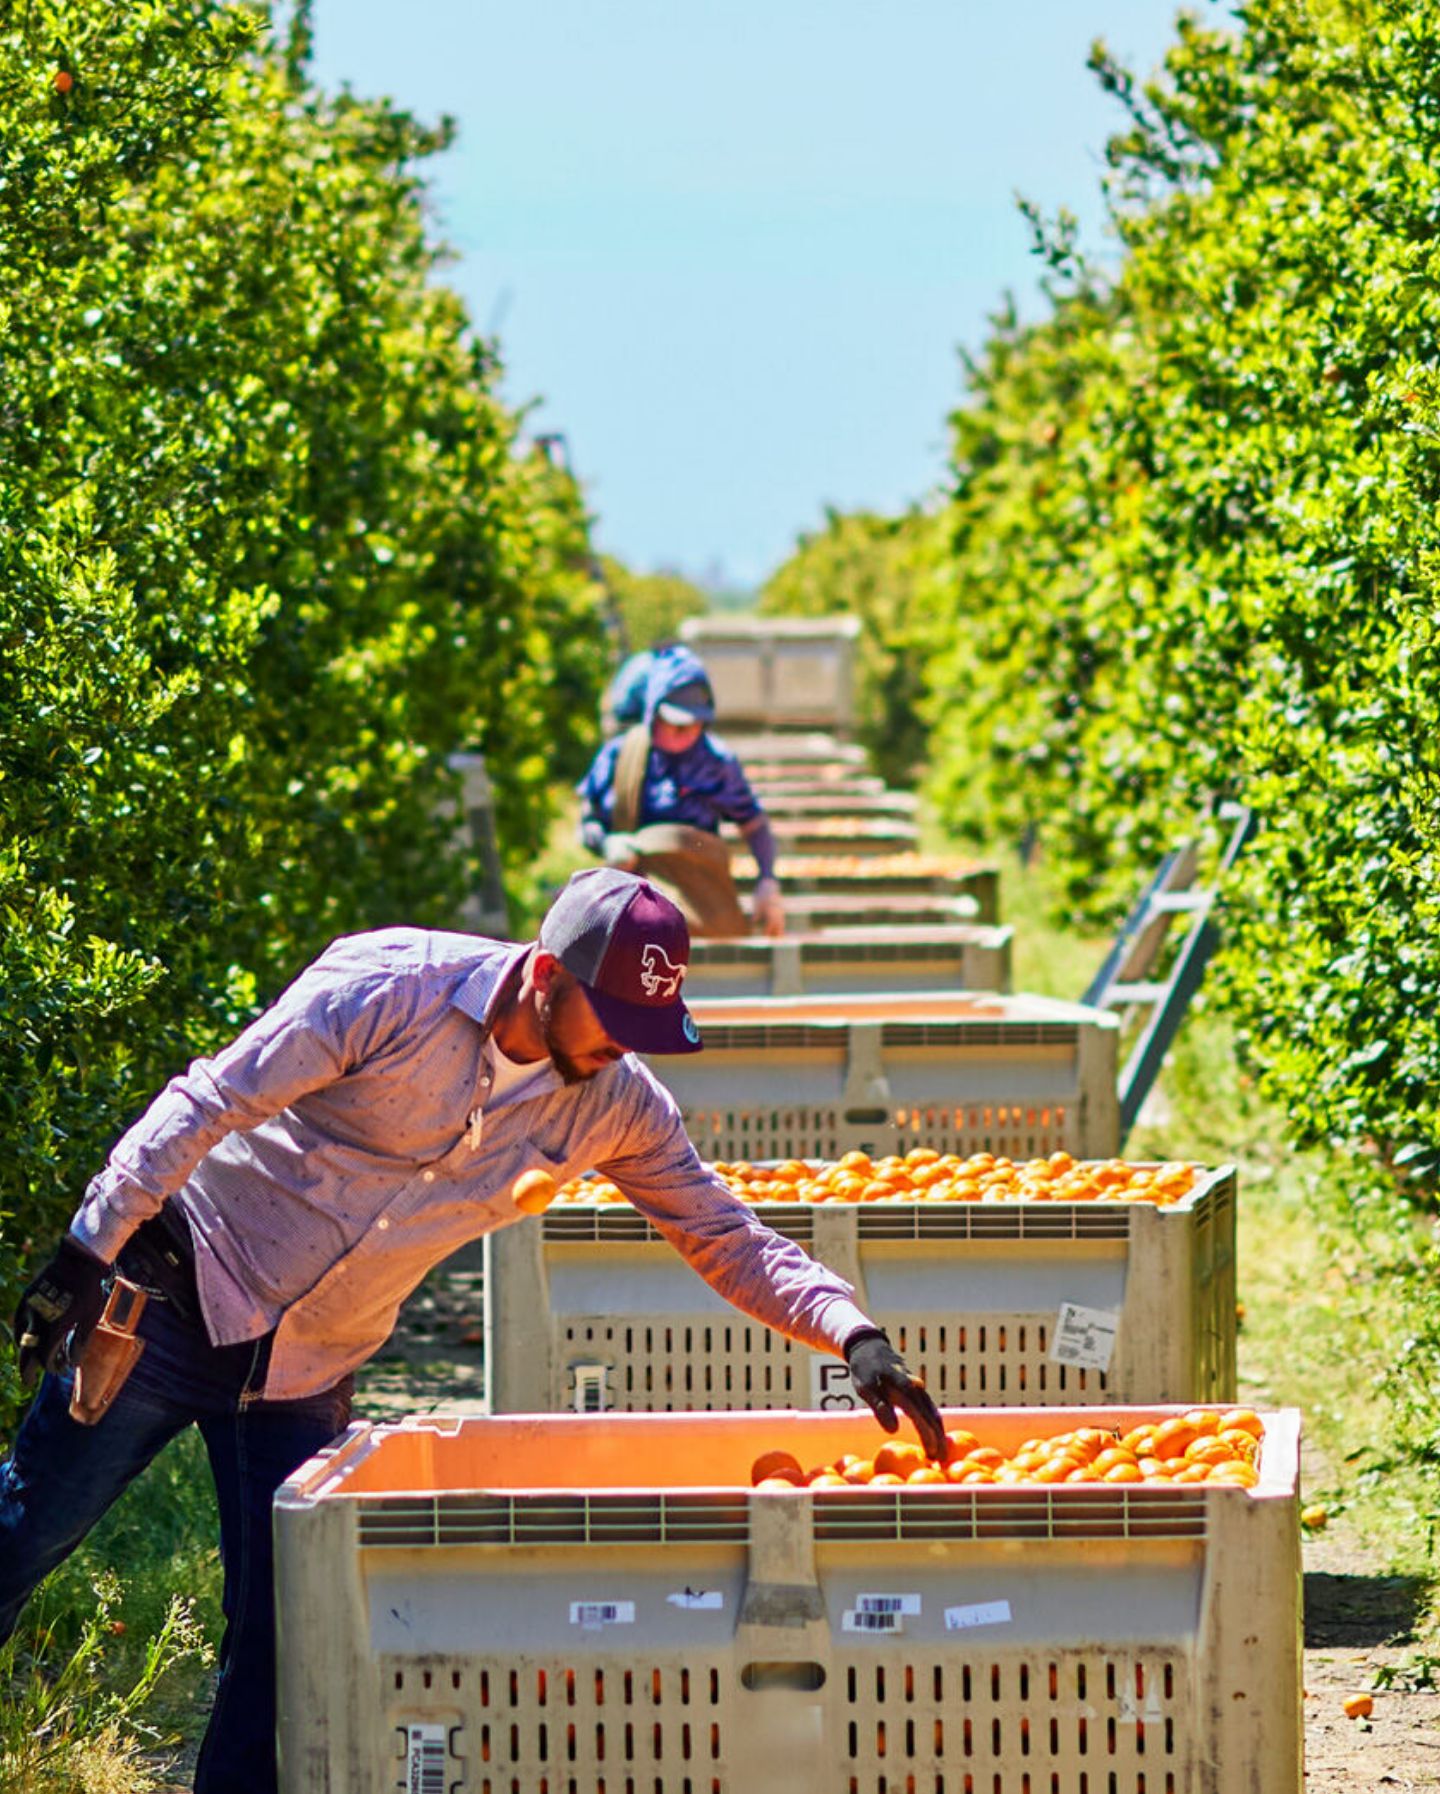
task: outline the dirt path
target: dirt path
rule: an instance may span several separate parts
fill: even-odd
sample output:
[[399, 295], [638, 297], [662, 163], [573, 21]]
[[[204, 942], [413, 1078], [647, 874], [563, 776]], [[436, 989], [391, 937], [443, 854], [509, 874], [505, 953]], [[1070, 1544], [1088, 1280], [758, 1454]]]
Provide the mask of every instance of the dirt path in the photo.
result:
[[[1440, 1691], [1374, 1687], [1376, 1672], [1386, 1666], [1397, 1672], [1418, 1656], [1410, 1638], [1424, 1590], [1414, 1579], [1392, 1575], [1342, 1517], [1308, 1538], [1304, 1545], [1306, 1794], [1404, 1794], [1411, 1790], [1440, 1789]], [[1375, 1707], [1369, 1720], [1351, 1720], [1342, 1709], [1347, 1696], [1370, 1694]], [[1305, 1483], [1320, 1487], [1329, 1481], [1328, 1468], [1306, 1450]]]

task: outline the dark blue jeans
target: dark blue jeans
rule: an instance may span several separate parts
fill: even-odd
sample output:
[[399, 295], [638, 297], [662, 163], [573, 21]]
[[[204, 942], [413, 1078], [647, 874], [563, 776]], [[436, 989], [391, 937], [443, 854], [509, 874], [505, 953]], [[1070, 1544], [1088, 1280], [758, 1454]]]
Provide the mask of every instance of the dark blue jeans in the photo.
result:
[[256, 1399], [268, 1365], [270, 1338], [231, 1347], [212, 1347], [201, 1324], [182, 1321], [168, 1303], [151, 1300], [139, 1324], [146, 1348], [111, 1409], [95, 1427], [81, 1426], [68, 1417], [72, 1375], [46, 1376], [20, 1428], [11, 1458], [0, 1466], [0, 1641], [8, 1637], [31, 1590], [75, 1548], [120, 1493], [168, 1442], [191, 1424], [197, 1424], [206, 1443], [218, 1497], [226, 1622], [214, 1705], [196, 1772], [195, 1794], [273, 1794], [277, 1791], [275, 1633], [271, 1508], [274, 1492], [290, 1473], [332, 1439], [348, 1422], [352, 1385], [349, 1378], [317, 1397], [273, 1403]]

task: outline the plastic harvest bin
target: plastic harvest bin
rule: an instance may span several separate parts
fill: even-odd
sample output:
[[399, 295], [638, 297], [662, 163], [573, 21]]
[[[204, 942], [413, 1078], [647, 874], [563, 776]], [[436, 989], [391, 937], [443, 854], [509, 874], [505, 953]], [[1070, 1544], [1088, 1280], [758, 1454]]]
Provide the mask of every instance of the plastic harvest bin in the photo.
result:
[[785, 910], [787, 927], [799, 933], [847, 927], [923, 926], [940, 928], [980, 919], [981, 904], [972, 896], [845, 893], [826, 894], [785, 892]]
[[[886, 1330], [938, 1400], [979, 1405], [1231, 1400], [1236, 1376], [1235, 1174], [1226, 1167], [1203, 1173], [1188, 1196], [1168, 1208], [1140, 1202], [1026, 1203], [763, 1204], [756, 1213], [855, 1285], [857, 1302]], [[750, 1321], [719, 1298], [629, 1205], [557, 1205], [544, 1214], [485, 1237], [485, 1347], [490, 1411], [753, 1409], [856, 1406], [845, 1365]], [[1083, 1316], [1065, 1327], [1066, 1303]]]
[[[819, 815], [788, 817], [771, 814], [771, 828], [780, 856], [839, 855], [876, 857], [915, 852], [919, 841], [919, 828], [912, 819], [892, 816], [839, 817]], [[725, 838], [732, 851], [744, 855], [750, 851], [741, 833], [726, 830]]]
[[985, 1150], [1020, 1160], [1063, 1149], [1082, 1159], [1114, 1156], [1119, 1138], [1116, 1068], [1117, 1018], [1098, 1010], [1033, 996], [969, 995], [952, 991], [759, 999], [696, 999], [691, 1007], [705, 1043], [702, 1053], [656, 1057], [652, 1068], [679, 1101], [690, 1136], [706, 1159], [836, 1158], [858, 1148], [877, 1156], [921, 1145], [964, 1154]]
[[[280, 1786], [284, 1794], [939, 1794], [1300, 1794], [1302, 1766], [1297, 1413], [1267, 1413], [1258, 1487], [1167, 1486], [909, 1487], [757, 1495], [736, 1484], [762, 1449], [792, 1449], [806, 1464], [873, 1448], [879, 1436], [869, 1416], [725, 1415], [410, 1420], [393, 1427], [359, 1427], [295, 1473], [277, 1495]], [[946, 1417], [1010, 1451], [1032, 1433], [1100, 1422], [1124, 1429], [1174, 1410], [957, 1410]]]
[[847, 778], [868, 773], [868, 760], [863, 748], [824, 732], [741, 732], [727, 727], [721, 731], [723, 740], [740, 758], [748, 776], [773, 777], [782, 767], [786, 777], [808, 777], [822, 780], [837, 777]]
[[841, 615], [815, 618], [776, 618], [708, 616], [685, 619], [680, 636], [702, 658], [714, 692], [719, 727], [791, 725], [820, 726], [848, 731], [854, 723], [853, 668], [860, 627], [855, 617]]
[[[838, 894], [857, 895], [877, 904], [898, 897], [944, 896], [953, 899], [970, 896], [976, 904], [976, 919], [990, 924], [999, 920], [999, 873], [994, 865], [957, 863], [953, 870], [939, 872], [926, 867], [923, 856], [874, 854], [875, 870], [867, 869], [864, 857], [855, 856], [856, 864], [843, 870], [838, 869], [839, 854], [780, 855], [775, 868], [788, 904], [791, 896], [833, 897]], [[733, 871], [737, 886], [748, 891], [758, 877], [753, 865], [738, 857]], [[915, 859], [916, 870], [896, 869], [901, 859]]]
[[876, 778], [873, 790], [850, 790], [835, 792], [808, 785], [803, 789], [792, 789], [793, 781], [777, 781], [759, 788], [766, 811], [774, 819], [841, 818], [895, 818], [913, 820], [918, 811], [918, 801], [911, 793], [884, 789]]
[[880, 777], [864, 773], [861, 767], [847, 761], [831, 761], [803, 764], [747, 759], [743, 762], [747, 780], [768, 807], [772, 798], [828, 799], [844, 804], [853, 799], [873, 798], [884, 793], [886, 788]]
[[951, 985], [965, 990], [1008, 991], [1013, 928], [958, 924], [945, 928], [913, 926], [837, 929], [773, 940], [762, 937], [693, 941], [685, 987], [687, 997], [743, 997], [930, 989]]

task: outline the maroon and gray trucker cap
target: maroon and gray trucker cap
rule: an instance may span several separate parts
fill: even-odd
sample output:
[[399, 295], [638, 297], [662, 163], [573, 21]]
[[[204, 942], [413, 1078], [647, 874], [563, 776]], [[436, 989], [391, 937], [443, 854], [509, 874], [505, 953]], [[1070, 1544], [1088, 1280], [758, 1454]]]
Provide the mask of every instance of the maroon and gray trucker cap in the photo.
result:
[[542, 920], [539, 942], [583, 985], [595, 1014], [613, 1041], [629, 1050], [651, 1053], [690, 1053], [701, 1049], [700, 1032], [679, 994], [689, 963], [689, 932], [681, 911], [644, 879], [616, 868], [596, 867], [573, 874]]

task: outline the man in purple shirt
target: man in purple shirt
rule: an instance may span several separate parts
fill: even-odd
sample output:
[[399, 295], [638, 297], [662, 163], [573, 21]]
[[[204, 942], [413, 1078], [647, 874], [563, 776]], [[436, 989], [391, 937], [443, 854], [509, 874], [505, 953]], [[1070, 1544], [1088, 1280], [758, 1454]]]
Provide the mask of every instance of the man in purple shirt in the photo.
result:
[[[280, 1482], [347, 1424], [354, 1371], [386, 1340], [405, 1295], [459, 1245], [520, 1218], [511, 1191], [522, 1172], [543, 1167], [558, 1181], [599, 1166], [708, 1282], [737, 1307], [807, 1345], [845, 1355], [857, 1390], [893, 1432], [897, 1405], [910, 1415], [932, 1457], [945, 1446], [938, 1412], [878, 1328], [852, 1303], [850, 1287], [764, 1224], [701, 1165], [670, 1096], [633, 1054], [698, 1051], [699, 1033], [679, 994], [690, 945], [681, 913], [642, 879], [610, 867], [575, 875], [544, 918], [538, 943], [517, 945], [402, 927], [337, 940], [231, 1046], [173, 1080], [116, 1147], [88, 1190], [57, 1253], [26, 1289], [15, 1320], [22, 1376], [46, 1375], [0, 1475], [0, 1641], [11, 1633], [24, 1599], [166, 1443], [193, 1422], [204, 1435], [219, 1498], [226, 1626], [214, 1709], [196, 1772], [196, 1794], [270, 1794], [276, 1787], [271, 1501]], [[73, 1366], [99, 1317], [113, 1268], [152, 1295], [139, 1324], [145, 1350], [110, 1408], [90, 1427], [70, 1418]]]

